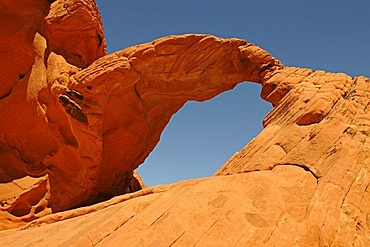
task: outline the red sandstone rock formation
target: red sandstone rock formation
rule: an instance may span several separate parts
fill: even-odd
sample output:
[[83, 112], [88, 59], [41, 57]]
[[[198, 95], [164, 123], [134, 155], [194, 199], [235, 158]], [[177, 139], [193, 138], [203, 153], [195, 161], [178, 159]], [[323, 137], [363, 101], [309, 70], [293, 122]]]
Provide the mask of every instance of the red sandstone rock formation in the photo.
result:
[[[266, 52], [253, 45], [237, 39], [226, 40], [209, 36], [190, 35], [169, 37], [104, 56], [104, 41], [98, 12], [93, 2], [85, 1], [56, 1], [51, 6], [28, 0], [25, 4], [36, 4], [35, 13], [17, 11], [12, 1], [0, 1], [0, 32], [9, 34], [2, 40], [0, 65], [8, 69], [1, 75], [0, 94], [0, 107], [2, 114], [0, 124], [0, 228], [15, 227], [34, 220], [22, 228], [0, 232], [2, 246], [294, 246], [370, 246], [369, 139], [369, 79], [306, 69], [284, 67]], [[262, 84], [261, 97], [275, 105], [273, 110], [264, 119], [265, 130], [242, 150], [234, 155], [213, 177], [180, 182], [173, 185], [143, 189], [94, 205], [59, 213], [55, 212], [94, 202], [140, 188], [138, 180], [133, 180], [133, 171], [157, 144], [161, 132], [172, 115], [188, 100], [206, 100], [244, 80], [253, 81]], [[74, 49], [78, 43], [72, 30], [63, 41], [63, 22], [56, 21], [59, 17], [68, 25], [78, 21], [80, 14], [91, 28], [86, 34], [87, 50]], [[71, 14], [61, 18], [65, 7]], [[17, 56], [25, 56], [24, 61], [20, 61]]]
[[[190, 35], [166, 37], [149, 43], [133, 47], [105, 56], [105, 46], [99, 13], [93, 1], [57, 1], [49, 5], [46, 1], [34, 10], [37, 14], [26, 12], [25, 21], [13, 3], [3, 2], [1, 11], [6, 18], [6, 26], [1, 27], [10, 33], [0, 51], [5, 54], [0, 63], [10, 70], [2, 78], [0, 108], [2, 114], [0, 118], [0, 184], [6, 193], [1, 194], [0, 229], [14, 227], [45, 215], [93, 203], [139, 189], [139, 184], [133, 176], [133, 170], [139, 166], [158, 143], [162, 131], [172, 116], [188, 100], [207, 100], [226, 90], [232, 89], [237, 83], [247, 80], [260, 83], [262, 77], [280, 65], [277, 60], [258, 47], [239, 39], [223, 39], [205, 35]], [[7, 52], [9, 44], [16, 46], [11, 52]], [[33, 15], [34, 23], [27, 22], [29, 15]], [[28, 56], [24, 61], [18, 58], [23, 56]]]

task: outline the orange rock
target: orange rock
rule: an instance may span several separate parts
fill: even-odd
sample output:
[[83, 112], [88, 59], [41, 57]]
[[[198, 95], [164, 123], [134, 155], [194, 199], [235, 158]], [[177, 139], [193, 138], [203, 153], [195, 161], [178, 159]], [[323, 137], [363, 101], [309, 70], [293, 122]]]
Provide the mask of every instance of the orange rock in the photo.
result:
[[[31, 223], [21, 231], [15, 230], [0, 232], [0, 237], [4, 246], [16, 246], [37, 244], [41, 246], [53, 246], [56, 242], [60, 245], [75, 246], [192, 246], [284, 246], [295, 239], [294, 233], [298, 234], [305, 233], [304, 222], [306, 211], [317, 185], [316, 180], [310, 172], [295, 166], [279, 166], [270, 171], [265, 171], [214, 177], [184, 181], [176, 184], [146, 189], [138, 192], [117, 197], [109, 201], [92, 206], [47, 216]], [[277, 232], [277, 225], [282, 225]], [[315, 246], [318, 241], [311, 243]], [[62, 221], [57, 223], [51, 224], [56, 221]]]
[[[370, 120], [368, 106], [370, 102], [370, 79], [299, 68], [285, 67], [265, 51], [242, 40], [217, 38], [209, 35], [186, 35], [165, 37], [150, 43], [128, 48], [110, 55], [105, 55], [105, 46], [99, 13], [93, 1], [57, 1], [50, 5], [41, 1], [23, 0], [21, 5], [28, 7], [27, 12], [11, 1], [3, 0], [0, 5], [0, 32], [7, 35], [0, 40], [0, 66], [5, 69], [0, 80], [0, 229], [23, 227], [0, 232], [1, 246], [277, 246], [370, 246], [370, 176], [369, 147]], [[161, 133], [171, 117], [188, 100], [204, 101], [232, 88], [241, 81], [252, 81], [262, 84], [261, 97], [273, 104], [274, 108], [263, 120], [265, 129], [242, 150], [234, 155], [213, 177], [184, 181], [171, 185], [147, 188], [133, 171], [140, 165], [157, 144]], [[87, 32], [75, 32], [85, 25], [90, 28]]]
[[[370, 165], [368, 157], [368, 145], [370, 129], [368, 113], [370, 80], [362, 76], [353, 78], [341, 73], [337, 74], [293, 68], [284, 68], [274, 72], [272, 76], [263, 82], [262, 96], [276, 106], [264, 119], [265, 129], [250, 143], [227, 162], [216, 174], [223, 175], [275, 169], [276, 167], [291, 165], [301, 167], [310, 172], [317, 180], [317, 185], [302, 221], [304, 232], [295, 232], [296, 241], [304, 241], [306, 247], [315, 242], [312, 246], [370, 246], [370, 229], [369, 220], [370, 210], [369, 175]], [[289, 227], [282, 223], [274, 230], [284, 232]], [[292, 239], [288, 244], [294, 244]]]
[[59, 0], [51, 4], [49, 14], [45, 17], [46, 31], [48, 39], [49, 51], [52, 51], [64, 57], [68, 63], [81, 67], [86, 67], [102, 56], [106, 55], [106, 46], [100, 14], [95, 4], [95, 0], [76, 0], [72, 1], [68, 0]]
[[[15, 181], [28, 177], [38, 178], [25, 189], [1, 195], [0, 228], [4, 229], [18, 226], [47, 214], [87, 205], [142, 188], [142, 183], [133, 177], [133, 170], [141, 164], [157, 144], [161, 133], [171, 117], [188, 100], [207, 100], [226, 90], [232, 89], [237, 83], [248, 80], [260, 83], [263, 77], [281, 65], [279, 61], [258, 47], [238, 39], [224, 39], [206, 35], [189, 35], [165, 37], [149, 43], [133, 47], [102, 57], [106, 53], [99, 14], [94, 1], [56, 1], [50, 5], [45, 3], [36, 9], [31, 31], [28, 22], [23, 19], [23, 12], [18, 13], [12, 3], [4, 2], [3, 14], [7, 16], [7, 25], [3, 29], [14, 27], [19, 29], [9, 31], [10, 37], [14, 34], [14, 39], [30, 58], [19, 64], [20, 52], [6, 53], [5, 59], [18, 62], [2, 79], [0, 107], [0, 184], [5, 188], [13, 188]], [[19, 30], [23, 31], [28, 38], [16, 40]], [[36, 202], [28, 195], [37, 192]], [[6, 52], [7, 46], [3, 46], [1, 51]], [[1, 61], [7, 69], [6, 61]]]

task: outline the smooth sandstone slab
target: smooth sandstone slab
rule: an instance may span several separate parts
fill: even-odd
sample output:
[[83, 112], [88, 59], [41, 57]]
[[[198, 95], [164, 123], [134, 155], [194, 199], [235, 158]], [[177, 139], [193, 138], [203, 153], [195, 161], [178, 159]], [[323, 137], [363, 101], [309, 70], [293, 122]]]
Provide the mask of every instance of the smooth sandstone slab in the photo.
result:
[[[36, 224], [31, 225], [29, 229], [0, 232], [2, 246], [154, 246], [277, 246], [286, 246], [290, 243], [309, 243], [306, 241], [320, 241], [306, 235], [309, 202], [317, 186], [317, 182], [310, 172], [295, 166], [277, 166], [271, 171], [258, 172], [183, 181], [173, 185], [168, 185], [158, 189], [151, 194], [140, 196], [88, 214], [46, 225], [47, 219]], [[73, 215], [73, 211], [60, 213], [60, 218], [64, 214]], [[303, 234], [298, 238], [294, 235], [298, 232]], [[74, 210], [84, 213], [83, 208]], [[281, 238], [283, 232], [285, 237]]]

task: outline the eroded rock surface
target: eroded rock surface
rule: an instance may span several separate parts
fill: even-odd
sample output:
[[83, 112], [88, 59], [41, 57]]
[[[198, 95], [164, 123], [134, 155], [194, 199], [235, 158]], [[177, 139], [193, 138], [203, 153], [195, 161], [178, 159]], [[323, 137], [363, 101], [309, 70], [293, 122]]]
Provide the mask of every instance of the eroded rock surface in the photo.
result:
[[[304, 231], [298, 223], [304, 219], [306, 210], [310, 203], [311, 198], [317, 186], [315, 178], [308, 172], [301, 168], [294, 166], [277, 166], [273, 170], [207, 178], [186, 181], [160, 188], [153, 188], [149, 192], [141, 191], [137, 197], [124, 201], [128, 195], [115, 198], [111, 202], [112, 206], [96, 211], [88, 208], [76, 210], [74, 214], [82, 214], [83, 216], [67, 219], [73, 216], [64, 212], [59, 214], [59, 219], [66, 219], [60, 222], [42, 226], [43, 224], [58, 221], [58, 217], [52, 218], [47, 216], [44, 221], [35, 222], [24, 230], [0, 234], [2, 241], [7, 245], [19, 246], [23, 244], [30, 246], [41, 244], [47, 246], [57, 242], [61, 246], [206, 246], [286, 246], [287, 240], [282, 239], [282, 234], [289, 236], [295, 231]], [[284, 229], [276, 231], [276, 225], [280, 224], [282, 218], [287, 219]], [[295, 223], [296, 229], [290, 228], [292, 224], [287, 223]], [[109, 224], [96, 224], [96, 222], [109, 222]], [[45, 237], [42, 232], [48, 232], [49, 237]], [[310, 239], [306, 239], [304, 243], [310, 243]], [[18, 234], [19, 238], [13, 238]]]
[[[9, 34], [0, 43], [0, 65], [7, 69], [1, 74], [0, 95], [0, 207], [0, 228], [5, 229], [23, 225], [22, 230], [16, 229], [0, 232], [0, 236], [3, 246], [236, 246], [370, 246], [369, 139], [370, 127], [368, 114], [370, 80], [362, 76], [353, 78], [341, 73], [330, 73], [301, 68], [284, 67], [280, 62], [258, 47], [239, 39], [223, 39], [205, 35], [189, 35], [166, 37], [150, 43], [128, 48], [110, 55], [105, 55], [105, 45], [98, 11], [93, 1], [57, 1], [53, 3], [27, 0], [24, 4], [35, 4], [34, 13], [19, 11], [12, 2], [0, 0], [0, 32]], [[172, 115], [188, 100], [207, 100], [243, 81], [252, 81], [262, 84], [261, 97], [273, 104], [274, 108], [264, 119], [265, 129], [242, 150], [234, 155], [213, 177], [180, 182], [173, 185], [144, 189], [139, 177], [134, 178], [133, 170], [142, 163], [158, 142], [162, 131]], [[74, 35], [81, 25], [67, 32], [64, 40], [64, 28], [78, 22], [80, 14], [88, 28], [81, 41]], [[64, 212], [57, 212], [100, 201], [119, 194], [136, 191], [105, 202]], [[83, 43], [84, 49], [74, 49]]]
[[[370, 103], [370, 79], [362, 76], [353, 78], [341, 73], [330, 73], [298, 68], [284, 68], [275, 71], [271, 77], [263, 83], [261, 96], [276, 107], [265, 117], [264, 122], [265, 129], [242, 150], [234, 155], [216, 174], [223, 175], [268, 170], [281, 165], [292, 165], [301, 167], [310, 172], [317, 180], [317, 186], [300, 225], [304, 227], [304, 232], [294, 234], [297, 239], [309, 238], [314, 246], [370, 246], [370, 179], [369, 175], [370, 167], [369, 159], [370, 137], [369, 111], [368, 107]], [[276, 231], [281, 231], [292, 224], [286, 221], [276, 226]]]
[[[31, 13], [18, 11], [13, 2], [1, 1], [0, 10], [7, 22], [1, 27], [10, 37], [1, 41], [5, 44], [0, 49], [2, 55], [0, 63], [8, 71], [1, 77], [0, 124], [0, 184], [8, 192], [1, 195], [0, 229], [15, 227], [45, 215], [94, 203], [141, 188], [140, 184], [132, 173], [145, 159], [157, 144], [161, 133], [173, 114], [177, 112], [187, 100], [207, 100], [222, 92], [233, 88], [237, 83], [248, 80], [260, 83], [263, 77], [281, 65], [279, 61], [257, 46], [238, 39], [224, 39], [206, 35], [169, 36], [149, 43], [128, 48], [110, 55], [105, 55], [105, 44], [100, 17], [94, 1], [59, 1], [38, 3]], [[27, 186], [15, 186], [25, 182]], [[14, 186], [20, 187], [12, 193]], [[27, 22], [31, 15], [33, 22]], [[31, 7], [32, 1], [26, 1]]]

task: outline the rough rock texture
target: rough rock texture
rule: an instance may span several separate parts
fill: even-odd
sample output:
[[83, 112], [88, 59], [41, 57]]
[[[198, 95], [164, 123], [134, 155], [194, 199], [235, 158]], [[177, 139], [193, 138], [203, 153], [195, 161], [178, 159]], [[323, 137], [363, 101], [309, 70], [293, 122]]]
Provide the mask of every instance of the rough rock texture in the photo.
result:
[[261, 83], [262, 77], [277, 67], [281, 67], [281, 63], [259, 47], [238, 39], [222, 39], [207, 35], [189, 35], [165, 37], [149, 43], [128, 48], [110, 55], [105, 55], [105, 45], [100, 17], [94, 1], [56, 1], [51, 4], [46, 1], [38, 1], [36, 7], [31, 7], [36, 1], [25, 0], [25, 6], [32, 10], [21, 12], [13, 2], [0, 1], [1, 15], [5, 20], [1, 27], [8, 36], [2, 40], [0, 65], [7, 69], [1, 78], [0, 93], [0, 185], [6, 193], [0, 194], [0, 229], [16, 227], [44, 215], [102, 201], [114, 196], [141, 189], [140, 181], [133, 177], [133, 172], [145, 159], [157, 144], [161, 133], [173, 114], [188, 100], [207, 100], [245, 80]]
[[370, 119], [369, 115], [370, 95], [370, 79], [362, 76], [353, 78], [342, 73], [336, 74], [297, 68], [284, 68], [276, 71], [263, 84], [261, 96], [276, 107], [265, 117], [264, 122], [265, 129], [241, 151], [237, 153], [218, 171], [216, 175], [222, 175], [270, 170], [280, 166], [297, 166], [309, 171], [317, 184], [306, 211], [301, 219], [290, 218], [286, 219], [282, 218], [280, 224], [274, 230], [283, 234], [289, 226], [295, 229], [294, 236], [297, 240], [308, 238], [316, 246], [370, 246], [370, 161], [369, 157], [370, 145]]
[[[0, 229], [23, 227], [0, 232], [1, 246], [370, 246], [370, 163], [369, 159], [370, 123], [368, 108], [370, 101], [370, 79], [299, 68], [283, 67], [280, 62], [258, 47], [236, 39], [224, 39], [203, 35], [188, 35], [167, 37], [105, 56], [105, 47], [99, 15], [93, 1], [57, 1], [50, 5], [41, 1], [24, 1], [24, 6], [36, 6], [24, 12], [10, 1], [0, 0], [0, 31], [7, 34], [0, 42], [0, 65], [7, 69], [0, 76], [0, 180]], [[246, 80], [262, 84], [261, 97], [273, 104], [274, 108], [264, 119], [265, 129], [242, 150], [234, 155], [213, 177], [185, 181], [170, 185], [144, 189], [140, 178], [132, 173], [159, 141], [160, 134], [172, 115], [188, 100], [206, 100]], [[79, 18], [84, 20], [84, 35], [75, 36], [80, 26], [69, 30]], [[63, 212], [57, 212], [106, 199], [116, 195], [121, 195], [101, 203]], [[81, 43], [84, 49], [74, 49]]]
[[98, 58], [106, 55], [105, 46], [105, 42], [102, 24], [99, 12], [95, 4], [95, 0], [76, 0], [72, 1], [68, 0], [59, 0], [52, 4], [48, 14], [45, 18], [46, 30], [46, 34], [48, 38], [48, 49], [64, 57], [68, 63], [80, 67], [86, 67], [92, 63]]
[[[99, 204], [89, 208], [83, 208], [50, 216], [31, 223], [26, 229], [0, 233], [0, 238], [4, 246], [183, 246], [264, 246], [284, 246], [291, 239], [283, 240], [281, 230], [288, 238], [296, 230], [285, 224], [285, 228], [276, 232], [276, 226], [290, 220], [299, 221], [303, 219], [306, 211], [316, 187], [316, 179], [308, 172], [301, 168], [294, 166], [277, 166], [271, 171], [265, 171], [232, 175], [185, 181], [159, 188], [151, 188], [137, 192], [137, 198], [130, 194], [115, 198], [110, 202], [106, 202], [104, 206]], [[307, 238], [299, 243], [310, 245], [311, 238]], [[48, 225], [43, 225], [54, 221], [61, 221]], [[80, 217], [70, 218], [80, 214]]]

